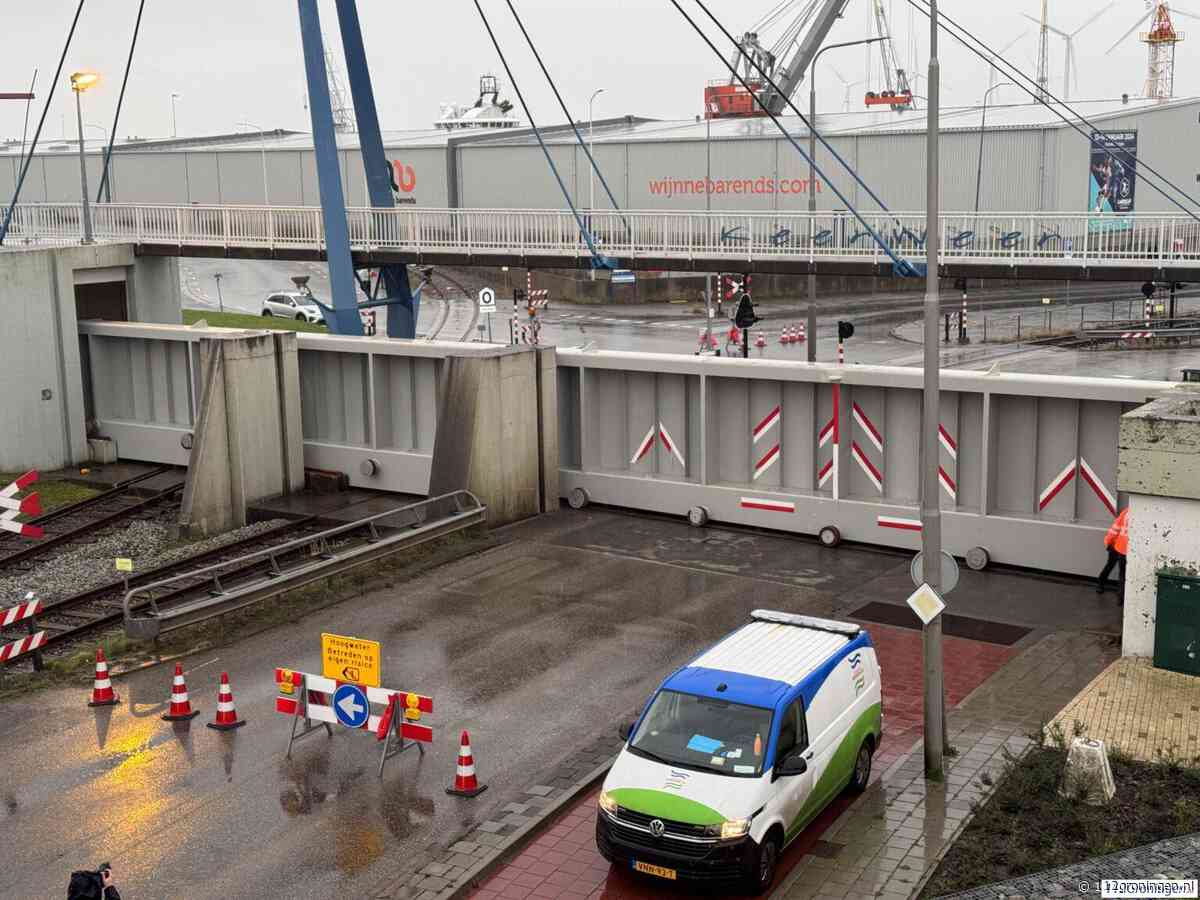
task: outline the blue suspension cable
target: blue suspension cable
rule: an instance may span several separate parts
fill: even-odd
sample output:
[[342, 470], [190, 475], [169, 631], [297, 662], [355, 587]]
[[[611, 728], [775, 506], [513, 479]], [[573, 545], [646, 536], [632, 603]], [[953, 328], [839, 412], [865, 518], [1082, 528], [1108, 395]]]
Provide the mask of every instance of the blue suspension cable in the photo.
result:
[[40, 135], [54, 95], [53, 85], [57, 84], [84, 5], [85, 0], [80, 0], [73, 19], [50, 89], [28, 154], [24, 160], [11, 203], [5, 213], [4, 221], [0, 227], [0, 246], [7, 235], [19, 196], [32, 161]]
[[116, 138], [119, 119], [139, 34], [146, 0], [140, 0], [126, 66], [120, 90], [109, 139], [104, 158], [102, 175], [100, 184], [97, 190], [96, 202], [100, 203], [105, 191], [109, 186], [111, 157]]
[[913, 263], [898, 256], [881, 236], [872, 228], [849, 200], [829, 179], [825, 174], [800, 146], [778, 119], [765, 105], [759, 96], [750, 87], [735, 65], [730, 63], [697, 24], [680, 5], [678, 0], [669, 0], [701, 38], [726, 66], [742, 86], [755, 100], [784, 136], [832, 190], [879, 247], [892, 261], [895, 273], [901, 276], [914, 277], [923, 274]]
[[[787, 105], [822, 145], [886, 213], [891, 211], [884, 202], [820, 133], [816, 130], [815, 125], [795, 106], [790, 97], [786, 96], [753, 55], [744, 56], [777, 95], [784, 98]], [[695, 0], [696, 4], [708, 17], [731, 43], [737, 43], [734, 37], [704, 4], [701, 0]]]
[[[585, 152], [592, 168], [598, 177], [614, 209], [620, 213], [620, 208], [590, 149], [584, 140], [553, 79], [547, 69], [540, 54], [525, 27], [511, 0], [505, 0], [515, 20], [548, 82], [562, 110], [573, 130], [578, 142]], [[628, 232], [631, 233], [631, 227], [626, 217], [622, 214], [621, 218]]]
[[612, 261], [598, 253], [594, 245], [592, 237], [570, 196], [537, 126], [504, 54], [501, 49], [488, 20], [478, 0], [473, 1], [487, 32], [523, 108], [550, 168], [568, 205], [576, 220], [581, 234], [592, 256], [593, 268], [613, 268]]

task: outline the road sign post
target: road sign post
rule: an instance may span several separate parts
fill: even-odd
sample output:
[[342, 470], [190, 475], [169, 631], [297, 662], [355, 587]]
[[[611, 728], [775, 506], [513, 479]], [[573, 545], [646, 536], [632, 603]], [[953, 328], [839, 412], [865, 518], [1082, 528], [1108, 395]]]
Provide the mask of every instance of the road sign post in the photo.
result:
[[489, 343], [492, 341], [492, 316], [496, 311], [496, 295], [494, 290], [488, 286], [479, 291], [478, 297], [479, 309], [480, 313], [485, 316]]

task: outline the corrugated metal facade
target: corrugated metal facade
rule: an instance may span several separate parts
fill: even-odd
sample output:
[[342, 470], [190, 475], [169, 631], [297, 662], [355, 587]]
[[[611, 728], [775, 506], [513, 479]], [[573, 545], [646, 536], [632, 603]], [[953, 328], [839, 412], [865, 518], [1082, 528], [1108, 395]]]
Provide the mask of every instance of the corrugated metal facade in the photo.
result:
[[[596, 132], [595, 154], [609, 185], [622, 208], [646, 210], [801, 210], [807, 208], [807, 163], [770, 123], [763, 120], [671, 123], [615, 120]], [[511, 208], [561, 208], [566, 206], [530, 131], [455, 135], [431, 132], [384, 137], [389, 157], [401, 167], [402, 200], [426, 207]], [[983, 135], [979, 207], [981, 211], [1084, 211], [1088, 201], [1088, 137], [1052, 121], [1043, 107], [1007, 107], [988, 112], [989, 128]], [[120, 152], [114, 156], [114, 200], [130, 202], [256, 204], [264, 202], [262, 149], [247, 141], [239, 145]], [[833, 114], [818, 121], [835, 149], [894, 211], [914, 211], [924, 207], [925, 139], [918, 116], [848, 129], [839, 127], [845, 116]], [[1193, 193], [1200, 175], [1200, 100], [1091, 113], [1104, 130], [1138, 130], [1139, 158]], [[944, 211], [969, 211], [975, 208], [976, 177], [981, 158], [978, 109], [950, 112], [941, 142]], [[317, 205], [319, 201], [312, 151], [301, 136], [268, 143], [265, 154], [270, 201], [274, 204]], [[75, 154], [61, 151], [37, 156], [21, 199], [28, 201], [71, 201], [78, 197], [78, 163]], [[560, 174], [577, 207], [589, 204], [589, 165], [569, 130], [557, 129], [547, 140]], [[818, 163], [849, 202], [867, 212], [878, 207], [823, 147], [818, 149]], [[366, 205], [365, 186], [357, 147], [341, 150], [343, 180], [349, 205]], [[1142, 212], [1169, 212], [1177, 209], [1153, 189], [1141, 170], [1135, 208]], [[17, 154], [0, 155], [0, 197], [11, 196], [17, 172]], [[819, 178], [818, 208], [825, 210], [846, 206]], [[89, 179], [98, 184], [100, 154], [89, 155]], [[596, 207], [612, 207], [597, 179], [595, 186]], [[802, 125], [795, 139], [806, 147]], [[1033, 124], [1010, 124], [1023, 116]]]

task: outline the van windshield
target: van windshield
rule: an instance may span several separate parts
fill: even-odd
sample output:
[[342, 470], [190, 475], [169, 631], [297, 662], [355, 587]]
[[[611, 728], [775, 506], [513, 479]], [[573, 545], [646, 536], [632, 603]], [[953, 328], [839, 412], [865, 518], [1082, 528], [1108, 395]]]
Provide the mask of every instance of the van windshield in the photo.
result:
[[761, 774], [772, 718], [772, 710], [663, 689], [656, 695], [628, 746], [635, 754], [673, 765], [738, 777], [757, 777]]

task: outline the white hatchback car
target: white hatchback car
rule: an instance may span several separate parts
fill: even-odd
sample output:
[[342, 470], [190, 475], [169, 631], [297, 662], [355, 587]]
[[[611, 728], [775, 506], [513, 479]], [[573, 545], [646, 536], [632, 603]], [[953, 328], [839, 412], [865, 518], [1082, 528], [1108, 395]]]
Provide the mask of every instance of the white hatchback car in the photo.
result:
[[323, 315], [321, 310], [313, 301], [311, 295], [297, 292], [272, 293], [264, 300], [261, 316], [279, 316], [312, 323], [324, 323]]

